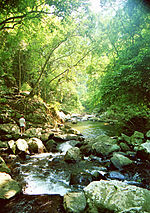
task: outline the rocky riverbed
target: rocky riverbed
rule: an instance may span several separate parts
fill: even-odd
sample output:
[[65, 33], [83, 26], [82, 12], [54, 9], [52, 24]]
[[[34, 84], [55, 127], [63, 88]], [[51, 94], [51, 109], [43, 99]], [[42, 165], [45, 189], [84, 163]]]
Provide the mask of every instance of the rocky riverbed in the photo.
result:
[[[53, 126], [47, 122], [43, 125], [39, 123], [34, 123], [34, 125], [28, 125], [25, 134], [21, 137], [19, 132], [19, 128], [16, 122], [5, 114], [1, 116], [0, 133], [0, 197], [2, 205], [2, 212], [70, 212], [85, 212], [89, 213], [94, 212], [141, 212], [143, 213], [150, 212], [149, 198], [150, 180], [150, 168], [149, 164], [150, 158], [150, 131], [144, 133], [135, 131], [130, 137], [124, 134], [117, 134], [115, 127], [116, 122], [108, 121], [107, 122], [93, 116], [84, 116], [83, 119], [74, 115], [70, 118], [71, 125], [60, 123], [60, 122]], [[75, 123], [83, 121], [85, 127], [80, 129], [71, 127]], [[100, 129], [98, 135], [95, 131], [95, 128]], [[90, 125], [85, 125], [87, 120], [91, 122]], [[96, 126], [96, 122], [102, 126], [98, 128]], [[120, 197], [124, 198], [120, 204]], [[110, 133], [107, 129], [111, 129]], [[90, 133], [90, 137], [86, 133]]]

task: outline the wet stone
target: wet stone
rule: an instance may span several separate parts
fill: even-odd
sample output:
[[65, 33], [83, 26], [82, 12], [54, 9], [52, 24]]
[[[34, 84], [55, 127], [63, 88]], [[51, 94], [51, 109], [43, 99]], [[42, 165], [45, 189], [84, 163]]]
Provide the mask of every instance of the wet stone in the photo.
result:
[[113, 179], [121, 180], [125, 180], [126, 178], [124, 175], [117, 171], [113, 171], [109, 173], [108, 178]]

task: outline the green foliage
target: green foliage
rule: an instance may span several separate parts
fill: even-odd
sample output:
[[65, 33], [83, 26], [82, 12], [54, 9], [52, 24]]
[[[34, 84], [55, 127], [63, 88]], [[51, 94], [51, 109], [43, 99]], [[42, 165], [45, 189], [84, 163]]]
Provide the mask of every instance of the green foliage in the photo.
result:
[[21, 88], [22, 91], [31, 91], [31, 88], [29, 84], [27, 83], [23, 83], [22, 87]]
[[3, 104], [7, 103], [7, 99], [5, 98], [0, 98], [0, 103]]
[[58, 108], [67, 111], [80, 111], [85, 110], [89, 112], [95, 112], [108, 111], [108, 116], [123, 118], [124, 120], [129, 119], [134, 115], [145, 116], [145, 112], [149, 110], [150, 104], [150, 62], [149, 11], [141, 1], [130, 0], [120, 2], [118, 6], [116, 1], [107, 0], [101, 1], [101, 14], [95, 15], [89, 11], [85, 0], [70, 0], [66, 1], [62, 0], [42, 0], [38, 1], [32, 0], [23, 1], [13, 0], [3, 0], [0, 4], [0, 73], [4, 78], [0, 87], [3, 91], [14, 87], [33, 92], [37, 98], [41, 98], [48, 103], [59, 103]]
[[[92, 110], [95, 108], [99, 108], [99, 111], [108, 111], [109, 116], [118, 117], [124, 120], [129, 119], [133, 116], [147, 116], [148, 118], [148, 113], [150, 105], [150, 52], [149, 43], [150, 45], [149, 29], [149, 14], [140, 2], [137, 4], [132, 1], [127, 1], [122, 10], [121, 9], [117, 11], [115, 16], [109, 21], [107, 27], [101, 22], [100, 27], [103, 27], [104, 32], [107, 36], [106, 40], [101, 42], [101, 47], [108, 47], [104, 49], [102, 49], [107, 51], [109, 62], [107, 66], [103, 66], [103, 71], [98, 66], [96, 71], [97, 75], [95, 75], [95, 70], [92, 65], [88, 66], [87, 72], [89, 76], [89, 79], [87, 83], [88, 89], [88, 102], [87, 100], [83, 103], [87, 109]], [[101, 32], [101, 29], [98, 30]]]

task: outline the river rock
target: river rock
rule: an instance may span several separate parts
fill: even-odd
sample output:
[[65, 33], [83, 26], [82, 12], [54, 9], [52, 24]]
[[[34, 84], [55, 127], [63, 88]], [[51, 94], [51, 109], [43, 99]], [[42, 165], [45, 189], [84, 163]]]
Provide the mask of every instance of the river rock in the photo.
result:
[[144, 139], [144, 134], [140, 132], [136, 131], [135, 131], [133, 135], [131, 137], [130, 141], [133, 146], [137, 146], [142, 144]]
[[63, 197], [59, 195], [55, 194], [57, 195], [51, 194], [53, 195], [32, 195], [22, 194], [22, 193], [17, 196], [14, 197], [8, 201], [2, 200], [1, 205], [1, 213], [42, 213], [65, 213], [65, 211], [63, 205]]
[[122, 140], [128, 143], [129, 145], [130, 143], [130, 137], [122, 133], [121, 136], [121, 140]]
[[10, 149], [10, 151], [11, 149], [14, 155], [16, 152], [16, 144], [14, 140], [10, 140], [9, 142], [8, 140], [8, 145]]
[[21, 191], [21, 185], [20, 187], [19, 183], [12, 179], [10, 175], [5, 173], [2, 173], [1, 171], [0, 176], [0, 198], [3, 199], [9, 199], [14, 196]]
[[113, 153], [113, 157], [110, 159], [112, 163], [117, 169], [122, 170], [123, 168], [124, 167], [133, 163], [130, 159], [122, 155], [117, 153]]
[[77, 147], [73, 147], [69, 149], [66, 153], [64, 157], [64, 159], [65, 161], [71, 163], [69, 162], [74, 162], [82, 160], [81, 159], [81, 153], [79, 148]]
[[[81, 133], [77, 130], [73, 128], [69, 128], [71, 129], [64, 129], [64, 131], [68, 134], [81, 135]], [[62, 128], [62, 130], [63, 130], [63, 129]]]
[[150, 197], [150, 191], [136, 186], [128, 185], [127, 184], [120, 181], [113, 180], [109, 181], [106, 181], [103, 180], [99, 181], [95, 181], [91, 183], [86, 187], [84, 189], [85, 195], [87, 202], [87, 212], [94, 213], [104, 212], [125, 213], [138, 212], [142, 213], [146, 213], [150, 212], [150, 207], [149, 203]]
[[20, 132], [19, 128], [17, 124], [9, 123], [5, 124], [0, 124], [0, 140], [4, 141], [8, 141], [9, 140], [18, 138]]
[[86, 200], [85, 196], [83, 192], [74, 192], [70, 193], [66, 193], [68, 194], [64, 195], [64, 199], [63, 204], [64, 204], [64, 208], [66, 211], [66, 213], [78, 213], [83, 212], [86, 206]]
[[77, 118], [71, 118], [71, 123], [73, 124], [77, 124], [78, 121]]
[[124, 180], [127, 178], [125, 176], [118, 171], [111, 171], [110, 173], [109, 171], [108, 178], [112, 179], [116, 179], [115, 180], [117, 179], [118, 180]]
[[81, 141], [85, 140], [84, 139], [83, 135], [82, 137], [81, 134], [68, 134], [67, 133], [66, 138], [65, 140], [69, 141], [70, 140], [74, 140]]
[[139, 148], [138, 147], [137, 156], [143, 159], [145, 159], [150, 160], [150, 140], [147, 140], [145, 143], [141, 144]]
[[101, 142], [97, 142], [93, 144], [92, 147], [93, 150], [95, 155], [102, 156], [106, 156], [112, 153], [112, 152], [119, 151], [120, 149], [120, 147], [116, 144], [111, 144], [107, 142], [99, 143]]
[[114, 139], [108, 136], [104, 135], [101, 135], [97, 137], [93, 139], [93, 138], [86, 140], [82, 144], [80, 148], [81, 151], [85, 156], [89, 156], [91, 154], [99, 156], [106, 156], [110, 154], [115, 151], [119, 151], [120, 149], [120, 148], [117, 144], [117, 143], [116, 139]]
[[0, 158], [0, 172], [3, 172], [10, 173], [11, 171], [7, 166], [5, 162], [1, 156]]
[[91, 174], [84, 172], [85, 173], [81, 172], [83, 173], [72, 173], [70, 177], [70, 185], [77, 185], [86, 186], [91, 182], [93, 181], [93, 176]]
[[91, 151], [92, 148], [91, 147], [92, 145], [87, 144], [83, 144], [80, 148], [80, 150], [84, 156], [90, 156], [91, 153], [92, 155], [92, 149]]
[[28, 142], [29, 150], [31, 153], [43, 153], [46, 149], [44, 145], [40, 139], [36, 138], [30, 138]]
[[56, 134], [49, 139], [51, 139], [56, 140], [54, 141], [60, 142], [72, 140], [82, 140], [82, 137], [80, 135], [72, 134]]
[[0, 148], [8, 148], [8, 142], [6, 142], [0, 141]]
[[45, 143], [46, 150], [49, 152], [56, 152], [57, 150], [57, 143], [52, 139], [51, 139], [46, 142]]
[[122, 151], [125, 152], [130, 151], [131, 150], [129, 146], [125, 143], [121, 142], [120, 145]]
[[19, 139], [16, 141], [16, 145], [18, 150], [26, 153], [29, 153], [28, 146], [27, 142], [23, 139], [19, 138], [21, 139]]

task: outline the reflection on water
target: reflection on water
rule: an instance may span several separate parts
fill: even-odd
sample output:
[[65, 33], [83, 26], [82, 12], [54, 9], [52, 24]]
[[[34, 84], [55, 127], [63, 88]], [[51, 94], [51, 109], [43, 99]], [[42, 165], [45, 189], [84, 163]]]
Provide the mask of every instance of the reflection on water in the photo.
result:
[[76, 129], [81, 132], [84, 136], [86, 138], [91, 138], [95, 137], [94, 138], [100, 135], [116, 136], [119, 135], [118, 127], [115, 125], [110, 125], [109, 123], [99, 122], [85, 121], [83, 122], [79, 122], [76, 124], [71, 124], [71, 126], [75, 129]]

